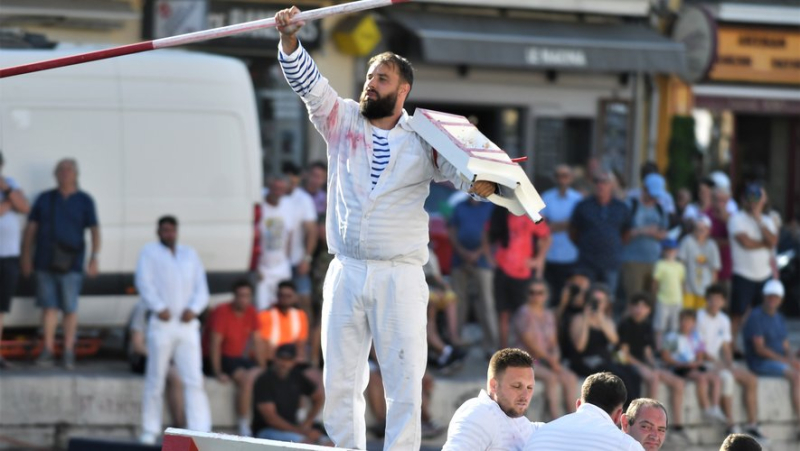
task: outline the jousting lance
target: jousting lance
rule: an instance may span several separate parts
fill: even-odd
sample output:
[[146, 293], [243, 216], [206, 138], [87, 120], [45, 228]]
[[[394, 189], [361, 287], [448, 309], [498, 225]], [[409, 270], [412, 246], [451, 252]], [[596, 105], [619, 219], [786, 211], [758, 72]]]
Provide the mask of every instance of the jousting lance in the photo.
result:
[[[95, 51], [0, 69], [0, 78], [4, 78], [24, 74], [115, 57], [119, 56], [172, 47], [230, 36], [255, 30], [276, 27], [276, 20], [272, 17], [263, 19], [206, 30], [131, 44]], [[299, 13], [292, 19], [292, 23], [303, 21], [317, 20], [334, 15], [357, 12], [412, 1], [410, 0], [360, 0], [352, 2], [320, 8]]]

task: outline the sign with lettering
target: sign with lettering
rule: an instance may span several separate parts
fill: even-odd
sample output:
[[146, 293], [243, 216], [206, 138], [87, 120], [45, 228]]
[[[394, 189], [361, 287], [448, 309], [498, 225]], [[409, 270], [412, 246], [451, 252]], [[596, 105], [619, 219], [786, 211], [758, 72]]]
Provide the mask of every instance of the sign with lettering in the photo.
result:
[[719, 26], [716, 61], [709, 74], [709, 79], [723, 81], [737, 81], [784, 84], [800, 84], [800, 31], [789, 30]]
[[525, 60], [528, 65], [535, 66], [560, 67], [587, 67], [587, 57], [585, 53], [582, 49], [553, 48], [546, 47], [531, 47], [526, 50]]

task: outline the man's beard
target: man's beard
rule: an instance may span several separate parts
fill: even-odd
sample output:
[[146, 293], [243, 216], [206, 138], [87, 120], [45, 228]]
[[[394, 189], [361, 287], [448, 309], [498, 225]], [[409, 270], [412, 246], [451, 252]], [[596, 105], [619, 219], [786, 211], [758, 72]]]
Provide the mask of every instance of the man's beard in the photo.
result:
[[373, 120], [392, 116], [397, 100], [397, 93], [394, 93], [383, 96], [374, 91], [377, 97], [374, 100], [369, 98], [366, 92], [363, 93], [360, 100], [360, 113], [367, 119]]
[[506, 415], [510, 418], [517, 418], [521, 417], [525, 415], [528, 409], [526, 408], [521, 414], [516, 408], [515, 402], [510, 402], [511, 405], [505, 406], [505, 399], [502, 399], [498, 396], [496, 400], [497, 404]]

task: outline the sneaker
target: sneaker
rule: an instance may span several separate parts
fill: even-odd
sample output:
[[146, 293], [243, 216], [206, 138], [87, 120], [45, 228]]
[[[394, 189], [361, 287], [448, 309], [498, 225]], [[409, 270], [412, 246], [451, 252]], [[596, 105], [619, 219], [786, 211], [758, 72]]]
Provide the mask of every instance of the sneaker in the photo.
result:
[[74, 351], [65, 351], [63, 355], [63, 365], [66, 370], [74, 370], [75, 366], [75, 356]]
[[684, 427], [676, 428], [678, 427], [672, 427], [669, 431], [667, 438], [672, 442], [679, 445], [688, 445], [692, 443], [691, 439], [688, 434]]
[[741, 427], [741, 426], [735, 424], [725, 429], [727, 430], [726, 431], [726, 435], [737, 434], [741, 434], [743, 431]]
[[442, 434], [447, 428], [432, 421], [430, 421], [421, 423], [421, 435], [423, 439], [432, 439]]
[[748, 435], [749, 435], [758, 441], [763, 446], [768, 446], [769, 440], [762, 432], [758, 424], [751, 424], [753, 425], [748, 425], [744, 428], [743, 432]]
[[450, 375], [461, 369], [468, 354], [463, 350], [459, 348], [453, 348], [453, 350], [448, 357], [446, 361], [442, 364], [438, 366], [438, 370], [445, 375]]
[[55, 359], [52, 353], [48, 349], [43, 349], [43, 350], [35, 362], [36, 365], [42, 367], [53, 367], [55, 364]]
[[143, 431], [139, 437], [139, 443], [146, 445], [155, 445], [157, 442], [157, 437], [155, 434], [144, 432]]
[[718, 406], [714, 406], [706, 409], [703, 414], [706, 419], [710, 421], [717, 422], [723, 424], [727, 424], [727, 419]]

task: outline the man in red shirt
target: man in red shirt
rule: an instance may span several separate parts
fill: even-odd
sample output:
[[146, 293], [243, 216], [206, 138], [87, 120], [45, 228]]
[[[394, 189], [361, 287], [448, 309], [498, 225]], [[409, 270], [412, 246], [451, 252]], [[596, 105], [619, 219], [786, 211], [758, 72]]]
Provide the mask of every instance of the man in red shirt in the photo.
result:
[[228, 383], [232, 379], [237, 386], [237, 407], [239, 434], [245, 436], [251, 436], [249, 414], [254, 383], [267, 363], [258, 344], [258, 333], [259, 327], [257, 314], [253, 305], [253, 286], [246, 280], [237, 280], [233, 286], [234, 299], [230, 302], [218, 305], [210, 315], [209, 323], [211, 332], [210, 349], [210, 357], [213, 374], [221, 383]]
[[[499, 349], [508, 348], [509, 323], [511, 314], [526, 302], [528, 287], [532, 277], [543, 278], [545, 266], [545, 258], [551, 243], [550, 229], [545, 222], [535, 223], [526, 215], [520, 216], [513, 215], [505, 209], [497, 208], [493, 212], [485, 237], [485, 251], [491, 254], [488, 258], [491, 265], [495, 267], [494, 284], [495, 305], [498, 312], [499, 328]], [[493, 246], [493, 252], [488, 251]]]

